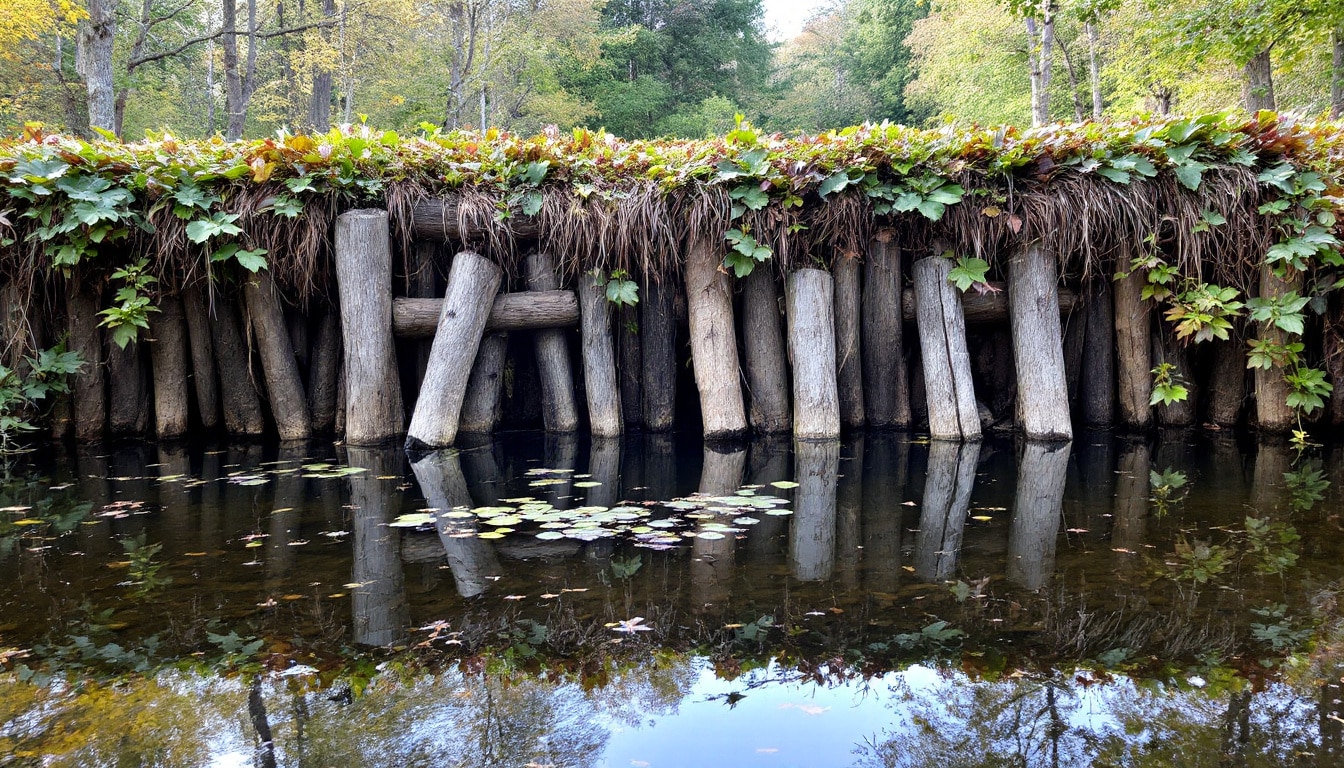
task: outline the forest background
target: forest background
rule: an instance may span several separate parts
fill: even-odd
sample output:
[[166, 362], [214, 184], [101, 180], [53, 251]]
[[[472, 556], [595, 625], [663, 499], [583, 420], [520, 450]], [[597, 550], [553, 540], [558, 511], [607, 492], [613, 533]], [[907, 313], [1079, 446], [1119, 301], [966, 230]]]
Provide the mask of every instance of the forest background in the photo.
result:
[[181, 137], [266, 135], [276, 130], [326, 130], [331, 124], [364, 120], [381, 128], [494, 126], [525, 134], [584, 126], [631, 138], [662, 136], [697, 137], [725, 132], [740, 112], [767, 130], [813, 132], [870, 120], [929, 126], [951, 121], [1017, 125], [1152, 113], [1194, 113], [1242, 106], [1338, 116], [1344, 107], [1344, 0], [902, 0], [836, 0], [806, 9], [810, 16], [797, 36], [772, 42], [761, 0], [3, 0], [0, 4], [0, 128], [12, 135], [30, 120], [89, 135], [92, 125], [131, 138], [164, 128]]

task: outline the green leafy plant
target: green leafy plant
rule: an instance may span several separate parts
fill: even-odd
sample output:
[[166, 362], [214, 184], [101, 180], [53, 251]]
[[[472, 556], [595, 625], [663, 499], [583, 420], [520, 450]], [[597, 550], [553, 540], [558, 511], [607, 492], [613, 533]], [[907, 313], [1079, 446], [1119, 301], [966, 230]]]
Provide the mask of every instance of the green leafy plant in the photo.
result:
[[171, 577], [160, 576], [159, 572], [164, 564], [155, 559], [163, 547], [161, 543], [147, 543], [146, 534], [142, 533], [135, 537], [122, 538], [120, 542], [129, 560], [127, 567], [129, 578], [127, 585], [134, 587], [134, 594], [138, 597], [143, 597], [155, 590], [172, 583]]
[[1152, 493], [1150, 500], [1155, 506], [1155, 514], [1159, 517], [1165, 516], [1174, 505], [1184, 500], [1186, 492], [1185, 490], [1188, 480], [1185, 473], [1168, 467], [1161, 472], [1150, 471], [1150, 488]]
[[[1000, 289], [990, 284], [987, 277], [989, 266], [986, 261], [977, 257], [957, 257], [956, 266], [949, 272], [948, 280], [954, 284], [959, 291], [964, 292], [973, 288], [979, 293], [983, 294], [996, 292]], [[950, 257], [952, 253], [948, 252], [943, 256]]]
[[770, 248], [757, 242], [755, 238], [741, 229], [730, 229], [725, 236], [731, 247], [725, 259], [724, 265], [732, 269], [735, 276], [740, 279], [750, 274], [756, 265], [768, 261], [773, 254]]
[[635, 306], [638, 302], [638, 286], [625, 270], [618, 269], [611, 272], [605, 287], [605, 295], [608, 301], [617, 306]]
[[36, 357], [25, 358], [26, 374], [0, 365], [0, 454], [9, 454], [19, 449], [16, 440], [19, 434], [37, 429], [33, 421], [50, 395], [68, 393], [68, 376], [79, 371], [83, 364], [77, 353], [65, 350], [63, 344], [38, 352]]
[[1188, 396], [1188, 389], [1184, 384], [1184, 380], [1174, 364], [1163, 362], [1151, 370], [1153, 377], [1153, 384], [1150, 405], [1169, 405], [1176, 402], [1184, 401]]
[[122, 285], [116, 293], [114, 305], [98, 313], [104, 318], [99, 323], [111, 331], [113, 341], [123, 349], [137, 338], [140, 329], [149, 329], [148, 313], [160, 311], [151, 304], [151, 298], [146, 292], [157, 282], [157, 278], [147, 273], [148, 259], [142, 259], [112, 272], [112, 279], [122, 280]]

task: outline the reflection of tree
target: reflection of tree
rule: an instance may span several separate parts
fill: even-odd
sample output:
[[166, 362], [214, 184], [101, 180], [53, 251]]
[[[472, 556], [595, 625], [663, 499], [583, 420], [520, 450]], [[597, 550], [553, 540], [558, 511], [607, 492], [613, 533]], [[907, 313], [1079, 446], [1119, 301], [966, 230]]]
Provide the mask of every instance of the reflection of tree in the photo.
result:
[[[735, 574], [735, 560], [736, 540], [733, 534], [721, 534], [723, 538], [703, 538], [698, 536], [692, 540], [692, 558], [690, 569], [693, 609], [698, 611], [715, 604], [722, 609], [730, 596], [732, 580]], [[743, 446], [723, 447], [706, 445], [704, 449], [699, 493], [714, 496], [732, 495], [741, 487], [746, 466], [747, 452]]]
[[965, 443], [937, 440], [930, 445], [925, 487], [914, 560], [915, 574], [924, 581], [944, 581], [955, 574], [970, 502], [981, 445], [979, 441]]
[[901, 571], [902, 500], [906, 490], [909, 444], [890, 433], [878, 432], [868, 436], [866, 443], [864, 486], [865, 507], [863, 513], [865, 587], [876, 592], [892, 593], [897, 588]]

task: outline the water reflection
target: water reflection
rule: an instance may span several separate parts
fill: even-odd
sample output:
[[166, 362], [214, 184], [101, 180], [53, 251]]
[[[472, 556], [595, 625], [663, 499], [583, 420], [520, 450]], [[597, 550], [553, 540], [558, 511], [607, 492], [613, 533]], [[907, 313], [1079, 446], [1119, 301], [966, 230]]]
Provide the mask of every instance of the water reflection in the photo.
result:
[[400, 537], [397, 530], [388, 527], [398, 509], [395, 479], [400, 476], [403, 461], [400, 452], [384, 449], [348, 447], [348, 460], [351, 467], [362, 471], [350, 476], [350, 504], [352, 511], [353, 566], [351, 580], [352, 638], [355, 643], [379, 646], [389, 646], [402, 641], [409, 623], [400, 558]]
[[1008, 547], [1007, 577], [1031, 591], [1040, 590], [1047, 582], [1053, 571], [1069, 457], [1069, 443], [1050, 443], [1026, 442], [1019, 462]]
[[954, 576], [961, 547], [963, 530], [966, 523], [980, 450], [980, 441], [961, 443], [946, 441], [934, 441], [930, 447], [914, 564], [916, 577], [926, 581], [944, 581]]

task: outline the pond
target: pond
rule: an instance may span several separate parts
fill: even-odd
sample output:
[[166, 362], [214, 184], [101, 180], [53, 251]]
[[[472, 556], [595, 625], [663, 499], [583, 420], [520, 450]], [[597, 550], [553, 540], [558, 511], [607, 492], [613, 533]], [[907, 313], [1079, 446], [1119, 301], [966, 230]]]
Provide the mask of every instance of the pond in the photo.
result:
[[964, 445], [873, 432], [838, 444], [773, 441], [709, 448], [692, 436], [634, 435], [614, 442], [509, 432], [483, 444], [421, 456], [324, 444], [120, 445], [102, 449], [45, 448], [12, 461], [0, 487], [0, 764], [58, 766], [556, 766], [1316, 766], [1344, 764], [1344, 623], [1337, 603], [1344, 567], [1340, 490], [1344, 458], [1338, 449], [1249, 442], [1228, 434], [1172, 432], [1141, 440], [1084, 432], [1070, 445], [1037, 445], [998, 439]]

